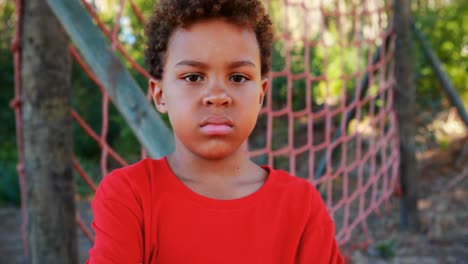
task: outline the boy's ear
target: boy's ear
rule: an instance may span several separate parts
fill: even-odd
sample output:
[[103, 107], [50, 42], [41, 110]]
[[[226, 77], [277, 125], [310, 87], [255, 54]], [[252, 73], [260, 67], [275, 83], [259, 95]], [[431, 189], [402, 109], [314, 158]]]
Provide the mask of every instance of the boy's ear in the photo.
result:
[[265, 95], [267, 91], [268, 85], [268, 78], [263, 78], [261, 81], [261, 90], [259, 103], [261, 107], [263, 104], [263, 100], [264, 102]]
[[167, 108], [166, 103], [164, 97], [161, 80], [157, 80], [152, 78], [150, 78], [149, 82], [149, 86], [151, 90], [152, 97], [156, 107], [159, 112], [165, 114], [167, 113]]

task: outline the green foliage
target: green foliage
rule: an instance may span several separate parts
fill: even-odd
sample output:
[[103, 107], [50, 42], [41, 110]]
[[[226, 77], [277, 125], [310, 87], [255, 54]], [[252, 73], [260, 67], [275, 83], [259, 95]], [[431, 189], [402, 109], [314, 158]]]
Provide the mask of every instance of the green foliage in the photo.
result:
[[15, 128], [15, 113], [10, 107], [10, 102], [14, 97], [14, 83], [13, 56], [10, 49], [10, 45], [13, 38], [14, 18], [14, 7], [12, 1], [0, 1], [0, 92], [0, 118], [1, 122], [0, 129], [0, 206], [7, 204], [20, 205], [20, 195], [18, 177], [16, 172], [17, 156]]
[[390, 240], [382, 241], [376, 245], [376, 249], [379, 254], [379, 256], [383, 258], [388, 259], [395, 257], [396, 253], [396, 245], [394, 240], [392, 239]]
[[440, 149], [443, 150], [448, 150], [450, 146], [450, 140], [447, 138], [442, 137], [440, 138], [439, 138], [437, 142]]
[[[355, 82], [351, 80], [345, 81], [342, 76], [349, 76], [365, 67], [362, 58], [361, 60], [361, 64], [358, 63], [358, 52], [356, 47], [349, 44], [347, 39], [343, 39], [338, 32], [336, 23], [330, 23], [324, 37], [330, 40], [327, 46], [321, 45], [317, 47], [318, 51], [316, 60], [320, 59], [320, 61], [315, 63], [324, 73], [327, 77], [328, 81], [320, 81], [317, 88], [313, 90], [314, 92], [314, 99], [318, 104], [322, 104], [326, 103], [336, 105], [342, 96], [344, 92], [355, 90]], [[341, 47], [343, 44], [346, 48]]]
[[13, 1], [0, 0], [0, 49], [3, 51], [10, 49], [10, 45], [13, 35], [14, 24], [15, 22], [14, 17], [14, 13], [15, 9], [14, 8]]
[[[19, 206], [20, 202], [20, 191], [18, 177], [16, 171], [16, 151], [12, 151], [8, 152], [2, 149], [0, 153], [0, 207], [8, 204], [12, 205]], [[15, 145], [7, 147], [10, 149], [14, 149]]]
[[[413, 14], [416, 25], [425, 35], [434, 51], [442, 63], [445, 70], [462, 99], [466, 107], [468, 107], [468, 70], [468, 2], [463, 0], [454, 0], [450, 1], [436, 1], [429, 4], [424, 2], [414, 6], [413, 10]], [[419, 43], [415, 43], [414, 47], [416, 51], [416, 82], [419, 96], [418, 100], [423, 106], [427, 106], [431, 108], [439, 108], [441, 104], [441, 100], [446, 97], [442, 94], [442, 89], [428, 61], [424, 56]]]
[[[101, 178], [101, 174], [99, 165], [99, 161], [91, 160], [86, 157], [77, 157], [80, 164], [82, 168], [87, 174], [92, 181], [96, 184], [100, 182]], [[88, 197], [93, 195], [92, 191], [89, 187], [76, 171], [74, 173], [74, 177], [76, 189], [77, 194], [81, 197]]]

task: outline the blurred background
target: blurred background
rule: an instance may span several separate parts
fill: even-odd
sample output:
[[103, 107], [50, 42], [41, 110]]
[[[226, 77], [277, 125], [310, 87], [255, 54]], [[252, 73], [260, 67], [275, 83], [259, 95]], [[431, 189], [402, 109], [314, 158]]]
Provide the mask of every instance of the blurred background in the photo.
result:
[[[348, 242], [350, 237], [343, 236], [343, 246], [349, 253], [349, 259], [355, 263], [462, 263], [468, 259], [468, 188], [468, 130], [447, 97], [419, 41], [413, 33], [411, 40], [413, 47], [414, 78], [416, 89], [415, 121], [416, 131], [414, 138], [419, 180], [418, 184], [419, 196], [417, 202], [421, 224], [419, 232], [400, 232], [400, 200], [393, 194], [386, 203], [385, 210], [367, 215], [368, 238], [362, 247]], [[296, 12], [306, 12], [290, 9], [283, 1], [268, 1], [268, 8], [277, 31], [277, 37], [273, 47], [273, 72], [281, 73], [288, 66], [287, 75], [273, 78], [270, 104], [250, 140], [252, 151], [261, 150], [267, 145], [264, 133], [266, 129], [268, 111], [281, 111], [288, 97], [292, 98], [291, 112], [306, 108], [305, 92], [306, 78], [289, 82], [288, 76], [295, 76], [309, 69], [311, 76], [329, 76], [328, 81], [316, 80], [310, 85], [312, 100], [310, 110], [317, 113], [325, 108], [334, 109], [339, 108], [344, 96], [352, 97], [365, 72], [348, 81], [338, 77], [349, 75], [368, 64], [376, 47], [384, 42], [379, 36], [389, 26], [387, 22], [392, 14], [392, 9], [382, 11], [378, 18], [377, 28], [365, 28], [363, 22], [362, 31], [367, 37], [374, 36], [372, 43], [361, 48], [350, 45], [347, 49], [341, 48], [339, 38], [353, 30], [343, 32], [339, 23], [334, 20], [332, 14], [337, 2], [343, 2], [345, 6], [357, 8], [362, 1], [331, 1], [321, 6], [329, 13], [326, 30], [311, 36], [311, 43], [317, 42], [321, 44], [296, 45], [295, 38], [300, 40], [305, 24], [310, 23], [309, 31], [314, 29], [313, 9], [309, 12], [310, 20], [294, 19]], [[9, 103], [15, 98], [13, 56], [11, 45], [15, 32], [15, 1], [0, 0], [0, 164], [0, 263], [24, 263], [21, 238], [20, 189], [17, 171], [18, 158], [15, 128], [15, 114]], [[468, 105], [468, 2], [461, 0], [414, 0], [410, 3], [414, 24], [425, 36], [429, 45], [437, 56], [466, 109]], [[74, 60], [71, 77], [72, 106], [94, 131], [100, 131], [102, 124], [102, 99], [97, 86]], [[127, 123], [111, 103], [108, 109], [108, 130], [105, 141], [129, 164], [141, 159], [140, 144]], [[144, 65], [143, 51], [144, 43], [140, 18], [134, 14], [134, 5], [126, 4], [122, 9], [117, 36], [122, 46], [139, 65]], [[101, 162], [103, 149], [84, 133], [79, 125], [73, 124], [73, 146], [76, 159], [93, 182], [98, 183], [103, 176]], [[281, 156], [271, 158], [260, 151], [260, 155], [252, 157], [259, 163], [272, 163], [277, 167], [287, 170], [294, 170], [299, 177], [310, 178], [314, 170], [308, 166], [301, 166], [299, 154], [295, 164]], [[95, 193], [75, 171], [76, 200], [85, 222], [90, 223], [89, 203]], [[88, 1], [97, 11], [99, 17], [108, 28], [113, 28], [120, 1], [97, 1]], [[275, 139], [267, 151], [272, 152], [283, 149], [282, 142], [288, 146], [288, 119], [279, 118], [271, 123]], [[145, 94], [147, 79], [122, 56], [118, 54]], [[150, 16], [154, 1], [133, 0], [134, 4], [145, 19]], [[348, 129], [365, 134], [366, 128], [372, 130], [372, 122], [362, 118]], [[91, 243], [79, 232], [80, 255], [83, 260]], [[326, 147], [316, 150], [317, 155], [310, 159], [310, 152], [304, 160], [313, 160], [317, 165], [326, 151]], [[342, 117], [331, 117], [331, 135], [339, 129]], [[110, 158], [106, 164], [108, 171], [122, 165]], [[369, 93], [378, 94], [379, 84], [376, 80], [369, 88]], [[309, 59], [309, 66], [304, 65], [305, 53]], [[386, 1], [377, 1], [384, 3], [375, 7], [392, 5]], [[312, 141], [320, 140], [320, 133], [316, 133]], [[373, 1], [363, 1], [372, 9]], [[287, 24], [283, 23], [285, 15], [291, 19]], [[298, 125], [298, 130], [308, 133], [303, 126]], [[391, 126], [390, 120], [382, 126]], [[351, 153], [356, 145], [350, 144]], [[288, 95], [288, 89], [292, 89], [292, 95]]]

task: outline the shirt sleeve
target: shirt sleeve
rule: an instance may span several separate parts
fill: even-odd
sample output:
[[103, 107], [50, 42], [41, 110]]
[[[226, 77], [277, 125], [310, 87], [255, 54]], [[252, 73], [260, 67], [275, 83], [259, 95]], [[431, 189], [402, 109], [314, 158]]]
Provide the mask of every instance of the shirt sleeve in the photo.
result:
[[142, 225], [143, 213], [137, 196], [130, 183], [124, 175], [114, 171], [108, 175], [101, 181], [91, 205], [94, 217], [92, 227], [95, 233], [95, 238], [93, 247], [89, 251], [89, 257], [86, 264], [97, 264], [142, 263], [143, 253], [143, 236]]
[[306, 224], [298, 250], [297, 264], [308, 264], [312, 263], [323, 264], [341, 264], [345, 262], [339, 251], [337, 243], [335, 239], [335, 227], [333, 222], [329, 215], [327, 210], [318, 192], [314, 188], [311, 203], [311, 212]]

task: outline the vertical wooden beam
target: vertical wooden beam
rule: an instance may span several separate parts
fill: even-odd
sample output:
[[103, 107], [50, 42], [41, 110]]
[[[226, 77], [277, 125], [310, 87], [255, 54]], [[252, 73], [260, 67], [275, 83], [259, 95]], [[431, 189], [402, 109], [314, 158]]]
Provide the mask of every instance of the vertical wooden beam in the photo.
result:
[[415, 121], [415, 115], [416, 111], [415, 104], [416, 89], [414, 81], [413, 57], [411, 33], [411, 25], [410, 0], [394, 0], [394, 27], [396, 35], [395, 64], [396, 92], [395, 104], [397, 109], [400, 141], [400, 179], [403, 195], [401, 202], [401, 230], [416, 232], [419, 227], [419, 221], [417, 205], [418, 193], [418, 174], [415, 155], [415, 141], [414, 139], [416, 130]]
[[69, 41], [64, 30], [50, 9], [45, 0], [28, 0], [23, 2], [22, 44], [22, 72], [21, 76], [22, 90], [22, 112], [26, 183], [29, 251], [28, 250], [29, 263], [42, 263], [55, 264], [78, 263], [74, 197], [74, 186], [72, 164], [72, 122], [70, 113], [71, 95], [71, 59], [68, 51]]

